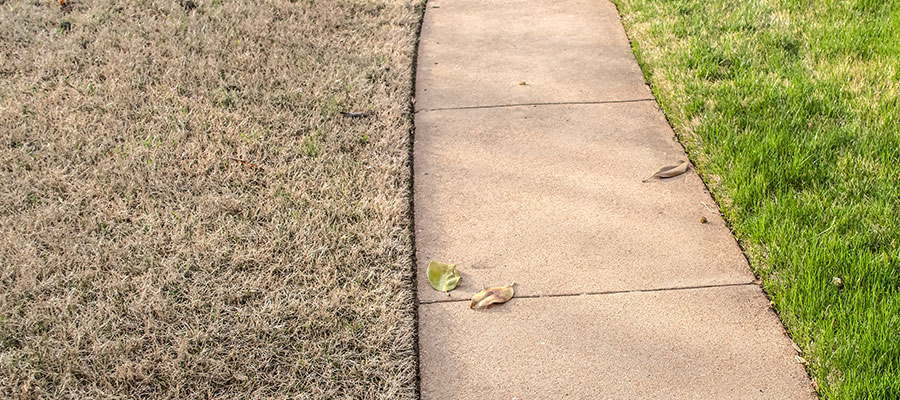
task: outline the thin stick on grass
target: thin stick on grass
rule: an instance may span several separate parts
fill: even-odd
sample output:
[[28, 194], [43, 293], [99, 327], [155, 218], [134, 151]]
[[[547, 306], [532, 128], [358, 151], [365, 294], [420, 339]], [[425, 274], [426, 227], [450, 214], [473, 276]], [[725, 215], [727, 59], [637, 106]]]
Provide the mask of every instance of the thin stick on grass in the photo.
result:
[[252, 168], [263, 169], [263, 167], [255, 163], [248, 161], [232, 157], [228, 158], [233, 161], [235, 161], [245, 166], [252, 167]]

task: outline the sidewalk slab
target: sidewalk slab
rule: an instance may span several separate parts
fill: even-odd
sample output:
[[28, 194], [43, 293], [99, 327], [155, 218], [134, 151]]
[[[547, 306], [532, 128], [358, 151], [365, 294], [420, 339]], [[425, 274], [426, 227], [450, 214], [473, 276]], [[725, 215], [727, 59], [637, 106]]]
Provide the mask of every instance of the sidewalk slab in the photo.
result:
[[652, 97], [633, 55], [615, 6], [608, 1], [574, 0], [429, 0], [422, 27], [417, 64], [416, 110], [424, 109], [518, 103], [629, 100]]
[[[698, 176], [694, 171], [666, 180], [640, 181], [659, 167], [687, 159], [667, 123], [652, 101], [619, 104], [552, 106], [420, 112], [416, 117], [414, 200], [416, 212], [416, 245], [419, 271], [425, 271], [430, 260], [456, 263], [463, 277], [459, 287], [450, 293], [451, 298], [468, 299], [482, 287], [516, 282], [521, 295], [551, 295], [744, 283], [754, 280], [745, 259]], [[418, 292], [421, 300], [432, 301], [448, 298], [431, 288], [425, 273], [420, 273]], [[699, 223], [702, 216], [710, 222]]]
[[790, 342], [759, 288], [753, 284], [734, 287], [567, 297], [514, 299], [504, 305], [483, 311], [471, 311], [466, 303], [454, 302], [421, 305], [419, 310], [421, 393], [423, 399], [809, 399], [815, 398], [804, 369], [796, 360]]
[[[417, 69], [414, 158], [415, 235], [418, 276], [421, 395], [423, 399], [654, 398], [814, 399], [814, 394], [803, 366], [796, 362], [791, 344], [757, 284], [740, 250], [695, 170], [668, 180], [640, 181], [660, 167], [687, 159], [646, 86], [612, 2], [585, 0], [429, 0], [422, 29]], [[425, 271], [429, 260], [457, 263], [463, 278], [459, 287], [448, 296], [430, 288]], [[493, 286], [516, 282], [516, 299], [483, 312], [468, 310], [468, 299], [484, 285]]]

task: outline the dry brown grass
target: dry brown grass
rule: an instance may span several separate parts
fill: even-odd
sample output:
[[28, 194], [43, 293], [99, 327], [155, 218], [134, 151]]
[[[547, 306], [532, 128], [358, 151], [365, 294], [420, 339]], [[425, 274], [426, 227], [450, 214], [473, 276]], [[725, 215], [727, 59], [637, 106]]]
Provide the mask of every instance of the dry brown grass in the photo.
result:
[[[411, 67], [421, 2], [417, 0], [247, 1], [227, 0], [70, 0], [64, 8], [55, 1], [0, 0], [0, 297], [0, 397], [47, 398], [411, 398], [415, 397], [414, 312], [409, 221], [409, 156]], [[338, 114], [342, 111], [374, 111], [372, 118], [350, 119]]]

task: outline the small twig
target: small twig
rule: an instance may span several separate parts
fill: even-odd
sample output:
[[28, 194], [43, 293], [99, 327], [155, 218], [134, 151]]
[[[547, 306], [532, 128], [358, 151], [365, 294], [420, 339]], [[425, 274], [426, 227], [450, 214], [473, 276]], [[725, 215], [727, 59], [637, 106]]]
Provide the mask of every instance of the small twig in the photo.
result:
[[261, 166], [255, 163], [236, 158], [232, 157], [228, 159], [241, 163], [243, 165], [255, 168], [262, 169], [263, 169]]
[[344, 117], [353, 118], [362, 118], [371, 116], [375, 113], [371, 112], [341, 112], [341, 113]]
[[717, 214], [717, 213], [710, 208], [705, 202], [700, 202], [700, 204], [704, 206], [710, 213]]
[[817, 236], [820, 237], [826, 233], [830, 231], [834, 228], [836, 224], [834, 223], [832, 223], [829, 227], [819, 233]]
[[78, 88], [74, 86], [70, 83], [68, 82], [68, 78], [72, 75], [68, 75], [63, 79], [63, 83], [76, 91], [83, 96], [84, 96], [84, 92], [83, 92]]

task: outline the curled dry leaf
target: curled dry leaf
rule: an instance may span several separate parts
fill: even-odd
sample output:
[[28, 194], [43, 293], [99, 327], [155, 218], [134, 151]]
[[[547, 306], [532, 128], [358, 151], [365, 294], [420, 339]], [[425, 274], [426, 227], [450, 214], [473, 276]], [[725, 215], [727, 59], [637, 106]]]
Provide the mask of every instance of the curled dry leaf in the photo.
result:
[[685, 161], [680, 164], [675, 165], [671, 165], [662, 167], [658, 170], [652, 175], [642, 180], [644, 182], [645, 182], [655, 177], [662, 178], [668, 178], [677, 176], [682, 174], [686, 172], [691, 164], [687, 161]]
[[431, 260], [427, 268], [427, 276], [432, 287], [436, 290], [446, 293], [456, 287], [461, 277], [454, 264], [448, 264]]
[[493, 304], [504, 303], [511, 299], [514, 295], [514, 287], [515, 283], [509, 285], [500, 287], [488, 287], [473, 295], [470, 308], [478, 310], [484, 309]]

